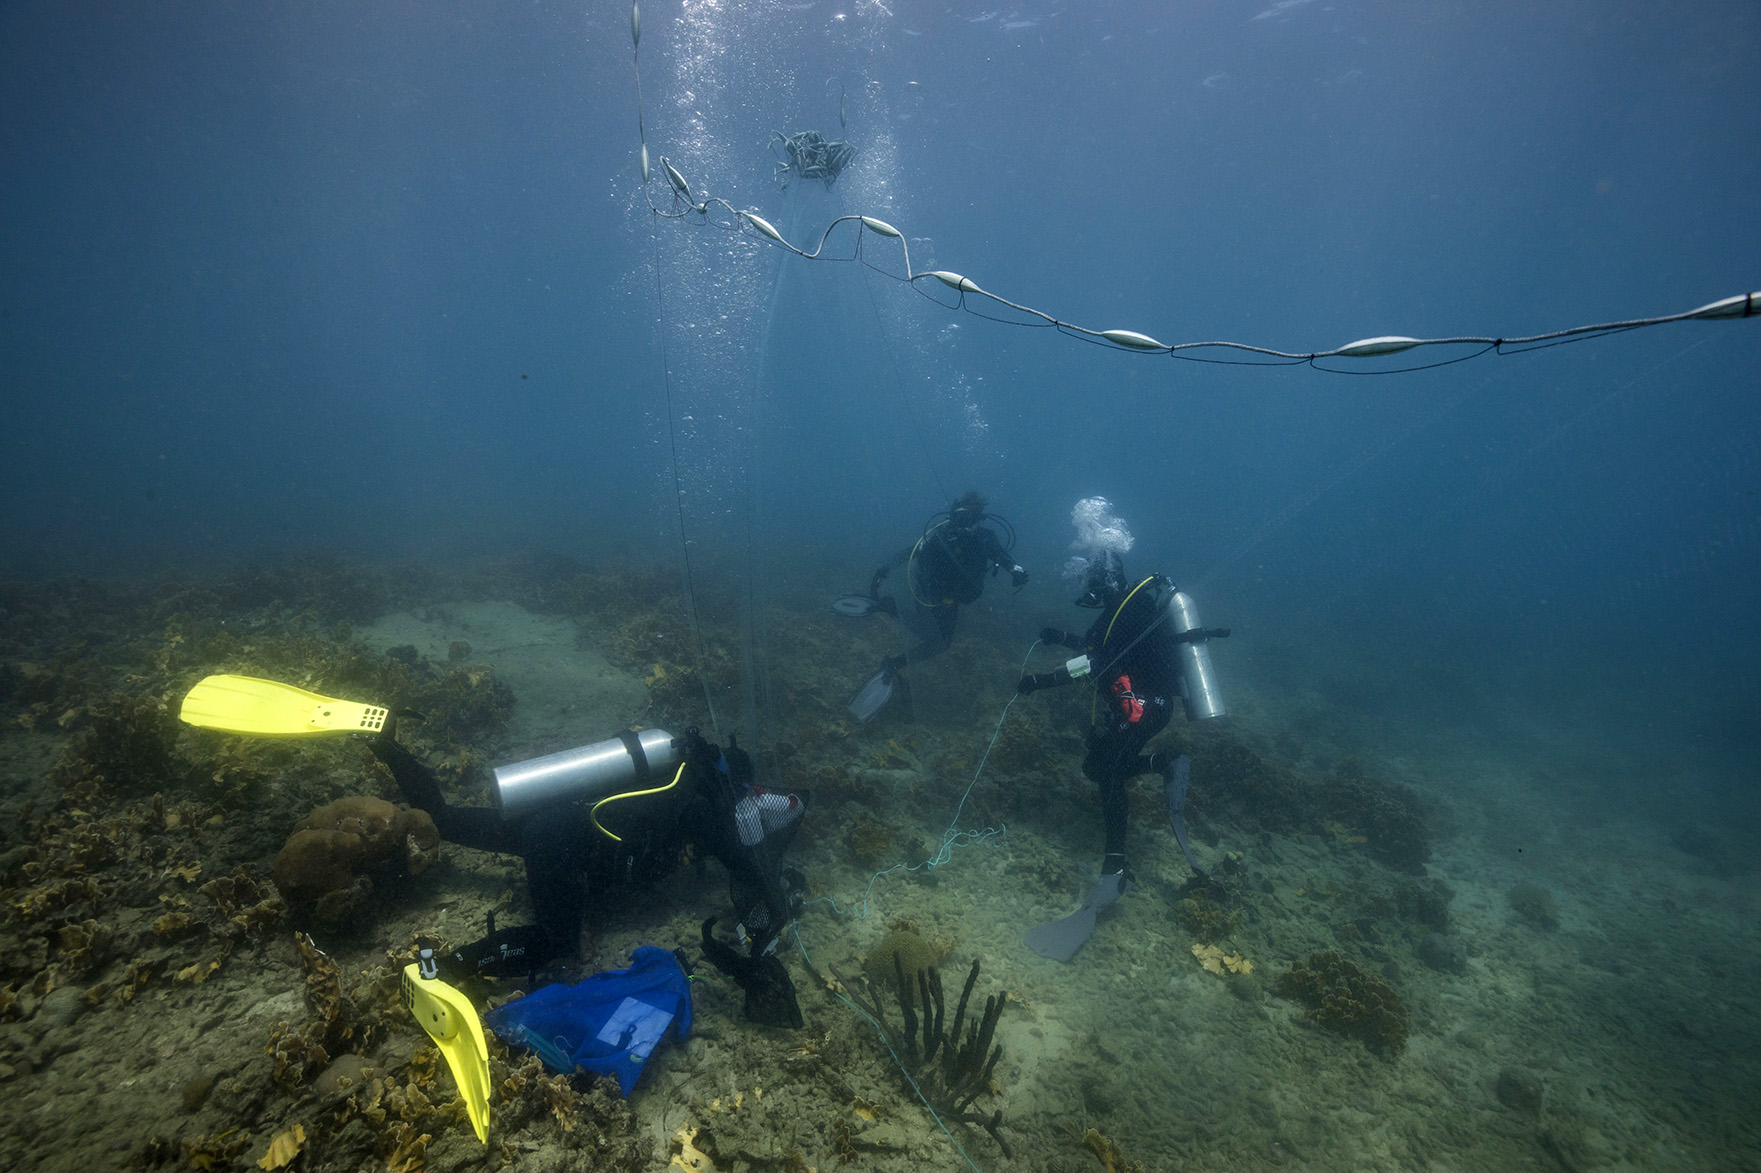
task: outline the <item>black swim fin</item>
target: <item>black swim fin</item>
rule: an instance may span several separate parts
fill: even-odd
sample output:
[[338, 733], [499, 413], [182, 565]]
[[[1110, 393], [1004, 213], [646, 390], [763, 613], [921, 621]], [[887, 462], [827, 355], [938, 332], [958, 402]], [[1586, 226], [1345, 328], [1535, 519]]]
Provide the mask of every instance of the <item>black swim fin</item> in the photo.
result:
[[487, 916], [488, 934], [483, 938], [435, 958], [441, 979], [452, 982], [475, 977], [516, 977], [533, 975], [550, 959], [550, 935], [537, 925], [522, 925], [496, 930], [493, 912]]
[[714, 937], [713, 930], [717, 918], [711, 917], [702, 924], [702, 944], [707, 960], [734, 979], [745, 992], [744, 1014], [747, 1019], [765, 1025], [799, 1028], [804, 1025], [792, 980], [782, 963], [775, 955], [767, 954], [755, 958], [743, 956], [731, 946]]

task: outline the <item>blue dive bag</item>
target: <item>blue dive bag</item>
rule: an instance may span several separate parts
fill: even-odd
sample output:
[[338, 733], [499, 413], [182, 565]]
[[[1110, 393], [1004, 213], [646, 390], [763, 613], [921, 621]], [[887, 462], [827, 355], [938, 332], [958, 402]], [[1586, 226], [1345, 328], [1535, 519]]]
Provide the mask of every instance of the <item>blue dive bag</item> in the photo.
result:
[[631, 968], [599, 973], [577, 984], [552, 984], [483, 1014], [483, 1021], [506, 1043], [535, 1051], [552, 1071], [569, 1075], [579, 1068], [602, 1075], [615, 1074], [623, 1096], [628, 1097], [653, 1050], [676, 1024], [676, 1038], [687, 1039], [693, 1019], [689, 980], [672, 953], [660, 947], [642, 946], [633, 951]]

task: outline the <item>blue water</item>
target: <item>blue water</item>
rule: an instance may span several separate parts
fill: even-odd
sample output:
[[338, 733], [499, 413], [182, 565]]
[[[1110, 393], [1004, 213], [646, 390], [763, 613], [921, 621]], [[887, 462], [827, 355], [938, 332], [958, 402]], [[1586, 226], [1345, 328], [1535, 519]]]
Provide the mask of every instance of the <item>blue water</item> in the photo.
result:
[[[1515, 687], [1574, 673], [1608, 681], [1632, 714], [1663, 711], [1753, 748], [1761, 414], [1754, 391], [1761, 334], [1752, 323], [1690, 323], [1411, 374], [1370, 377], [1218, 366], [1115, 353], [939, 307], [859, 265], [802, 262], [757, 241], [649, 213], [672, 205], [663, 180], [641, 189], [628, 12], [620, 5], [112, 6], [14, 3], [0, 13], [0, 200], [4, 572], [15, 577], [210, 567], [315, 548], [445, 558], [525, 546], [678, 557], [673, 441], [691, 541], [731, 552], [738, 574], [787, 575], [803, 544], [859, 575], [965, 487], [979, 486], [1015, 525], [1048, 607], [1075, 499], [1103, 493], [1134, 525], [1142, 558], [1200, 591], [1211, 610], [1339, 659], [1393, 652]], [[1310, 352], [1373, 334], [1513, 335], [1682, 310], [1761, 284], [1754, 6], [1237, 3], [1002, 8], [820, 3], [651, 6], [643, 49], [647, 137], [704, 191], [760, 212], [804, 245], [841, 213], [879, 215], [915, 241], [915, 269], [951, 268], [1006, 296], [1091, 327]], [[859, 157], [834, 188], [774, 186], [767, 137], [809, 128], [850, 139]], [[869, 259], [897, 276], [902, 259], [869, 236]]]

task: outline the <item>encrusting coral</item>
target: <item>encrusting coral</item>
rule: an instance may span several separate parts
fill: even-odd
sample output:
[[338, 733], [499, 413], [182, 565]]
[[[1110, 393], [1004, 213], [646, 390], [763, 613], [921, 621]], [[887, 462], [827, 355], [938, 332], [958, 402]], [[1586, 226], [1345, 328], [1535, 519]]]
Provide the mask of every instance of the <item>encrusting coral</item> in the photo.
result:
[[1199, 888], [1174, 906], [1183, 927], [1199, 942], [1207, 944], [1228, 936], [1235, 929], [1240, 910], [1227, 906], [1228, 898], [1226, 894], [1220, 899], [1206, 888]]
[[1408, 1032], [1408, 1015], [1397, 994], [1390, 987], [1333, 951], [1316, 952], [1277, 979], [1273, 987], [1280, 996], [1307, 1005], [1309, 1018], [1327, 1029], [1360, 1039], [1373, 1048], [1383, 1050], [1392, 1058], [1403, 1052]]
[[1331, 774], [1317, 788], [1321, 808], [1339, 830], [1333, 832], [1336, 842], [1351, 843], [1361, 838], [1370, 856], [1395, 869], [1420, 874], [1431, 852], [1428, 810], [1425, 801], [1412, 788], [1368, 777], [1359, 759], [1349, 757], [1340, 761]]

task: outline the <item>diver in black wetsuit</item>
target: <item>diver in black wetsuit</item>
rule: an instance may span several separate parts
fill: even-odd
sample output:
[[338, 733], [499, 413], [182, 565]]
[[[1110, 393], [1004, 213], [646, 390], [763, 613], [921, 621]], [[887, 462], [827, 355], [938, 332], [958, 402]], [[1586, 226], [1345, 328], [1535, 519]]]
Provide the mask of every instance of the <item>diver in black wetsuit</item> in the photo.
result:
[[[884, 673], [895, 674], [909, 663], [917, 663], [943, 653], [951, 646], [960, 606], [979, 599], [987, 576], [1006, 569], [1017, 589], [1028, 581], [1028, 572], [1015, 561], [994, 530], [983, 524], [986, 520], [1003, 520], [986, 513], [986, 498], [970, 490], [951, 506], [945, 519], [932, 523], [919, 541], [876, 570], [868, 590], [877, 611], [894, 615], [919, 642], [905, 654], [886, 658], [881, 667]], [[881, 583], [898, 564], [906, 567], [905, 583], [911, 597], [905, 603], [879, 593]]]
[[[1126, 784], [1136, 775], [1151, 771], [1171, 780], [1177, 759], [1167, 754], [1143, 755], [1146, 744], [1166, 727], [1182, 695], [1179, 631], [1166, 620], [1175, 584], [1159, 574], [1128, 583], [1120, 556], [1107, 550], [1090, 563], [1077, 605], [1102, 611], [1085, 635], [1078, 636], [1053, 628], [1042, 629], [1040, 640], [1088, 655], [1096, 689], [1082, 770], [1098, 786], [1105, 833], [1102, 877], [1120, 875], [1130, 882], [1125, 849], [1128, 815]], [[1052, 672], [1022, 676], [1017, 688], [1021, 695], [1070, 683], [1073, 678], [1066, 667]]]
[[[790, 981], [771, 951], [797, 911], [800, 877], [781, 860], [806, 808], [805, 796], [772, 794], [755, 785], [751, 757], [731, 741], [726, 753], [693, 730], [673, 743], [683, 759], [669, 786], [662, 777], [635, 778], [624, 792], [599, 802], [559, 801], [509, 820], [496, 808], [455, 806], [445, 802], [433, 773], [387, 733], [368, 741], [373, 754], [389, 768], [407, 802], [429, 813], [443, 839], [468, 847], [523, 857], [536, 924], [499, 929], [443, 959], [443, 976], [531, 974], [550, 961], [575, 957], [587, 901], [607, 891], [660, 881], [674, 869], [688, 845], [721, 861], [730, 871], [730, 893], [738, 918], [738, 948], [713, 940], [709, 924], [704, 927], [705, 949], [718, 966], [734, 974], [748, 990], [748, 1016], [777, 1025], [801, 1025]], [[756, 1012], [750, 980], [776, 985]]]

